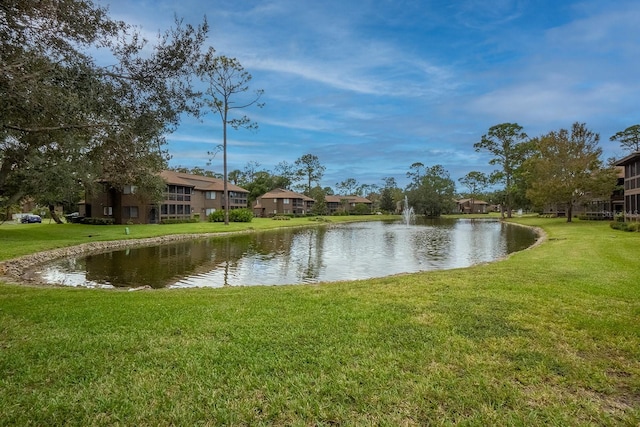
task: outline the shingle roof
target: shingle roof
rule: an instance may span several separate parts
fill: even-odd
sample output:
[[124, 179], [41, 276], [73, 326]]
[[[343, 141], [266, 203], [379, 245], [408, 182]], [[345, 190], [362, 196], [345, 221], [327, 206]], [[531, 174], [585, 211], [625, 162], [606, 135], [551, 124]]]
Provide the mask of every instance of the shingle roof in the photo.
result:
[[313, 201], [315, 200], [305, 195], [294, 192], [293, 191], [279, 188], [277, 188], [266, 193], [259, 197], [259, 199], [282, 199], [286, 198], [293, 199], [301, 199], [307, 201]]
[[640, 152], [635, 152], [621, 159], [614, 164], [617, 166], [624, 166], [629, 163], [636, 160], [636, 159], [640, 158]]
[[[192, 187], [197, 190], [204, 191], [224, 191], [224, 181], [221, 179], [172, 171], [167, 170], [163, 170], [160, 174], [163, 179], [169, 184], [174, 185], [179, 185]], [[228, 182], [228, 191], [248, 193], [248, 190]]]
[[339, 203], [343, 200], [347, 200], [350, 203], [357, 203], [370, 204], [373, 202], [361, 196], [350, 196], [332, 195], [328, 195], [324, 197], [326, 202], [335, 203]]
[[472, 199], [475, 205], [480, 205], [484, 204], [488, 205], [490, 204], [480, 199], [476, 199], [466, 198], [467, 199], [463, 199], [457, 200], [457, 203], [462, 204], [466, 203], [467, 202], [471, 202]]

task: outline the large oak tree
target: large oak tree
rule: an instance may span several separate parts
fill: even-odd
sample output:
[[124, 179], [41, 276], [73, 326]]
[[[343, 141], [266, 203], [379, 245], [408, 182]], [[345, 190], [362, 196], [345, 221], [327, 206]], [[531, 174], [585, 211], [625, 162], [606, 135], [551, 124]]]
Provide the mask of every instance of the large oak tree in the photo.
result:
[[[99, 177], [109, 184], [115, 195], [127, 184], [143, 187], [164, 163], [169, 155], [163, 149], [164, 135], [174, 129], [185, 111], [196, 112], [190, 78], [193, 64], [198, 60], [207, 30], [206, 21], [197, 28], [176, 19], [176, 26], [161, 34], [151, 44], [126, 23], [110, 18], [107, 10], [87, 0], [6, 0], [0, 4], [0, 131], [0, 204], [12, 204], [27, 196], [54, 200], [61, 197], [37, 184], [42, 180], [42, 170], [72, 177], [75, 184], [95, 182]], [[121, 211], [114, 206], [114, 216], [118, 217]]]
[[525, 163], [529, 185], [527, 196], [538, 206], [553, 204], [562, 205], [566, 208], [568, 222], [572, 221], [572, 208], [575, 204], [597, 198], [609, 198], [617, 183], [616, 172], [613, 167], [605, 167], [601, 159], [602, 150], [599, 146], [599, 135], [587, 129], [585, 123], [574, 123], [571, 130], [561, 129], [531, 140], [535, 151]]
[[[417, 213], [432, 217], [438, 217], [443, 213], [449, 212], [453, 209], [455, 193], [455, 182], [451, 179], [449, 174], [442, 165], [435, 165], [430, 167], [424, 167], [424, 172], [418, 175], [411, 184], [407, 187], [407, 195], [409, 203]], [[414, 162], [412, 169], [416, 164]]]

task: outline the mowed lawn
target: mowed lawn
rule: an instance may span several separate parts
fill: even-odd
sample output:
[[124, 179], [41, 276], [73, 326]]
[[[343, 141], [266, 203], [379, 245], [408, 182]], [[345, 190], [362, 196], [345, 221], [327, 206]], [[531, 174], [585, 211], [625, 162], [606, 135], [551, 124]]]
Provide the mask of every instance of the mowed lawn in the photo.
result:
[[[517, 222], [546, 229], [547, 242], [502, 261], [464, 269], [414, 274], [354, 282], [292, 286], [136, 291], [49, 288], [0, 284], [0, 424], [5, 425], [446, 425], [640, 425], [640, 233], [613, 231], [607, 223], [521, 217]], [[93, 238], [122, 238], [122, 227], [77, 228], [44, 224], [31, 229], [0, 226], [0, 259]], [[132, 226], [132, 237], [164, 232], [161, 226]], [[49, 241], [31, 241], [33, 232], [48, 236], [61, 233]], [[249, 225], [257, 229], [272, 227], [258, 222]], [[170, 232], [204, 227], [197, 224]]]

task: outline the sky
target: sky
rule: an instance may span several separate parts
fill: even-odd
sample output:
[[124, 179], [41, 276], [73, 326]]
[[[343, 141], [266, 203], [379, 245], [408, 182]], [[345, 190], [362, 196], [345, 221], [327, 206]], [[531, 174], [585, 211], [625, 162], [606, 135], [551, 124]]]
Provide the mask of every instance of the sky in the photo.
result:
[[[531, 138], [581, 122], [600, 135], [603, 159], [624, 157], [627, 153], [610, 136], [640, 121], [640, 3], [636, 0], [238, 0], [96, 0], [99, 5], [108, 7], [112, 17], [134, 25], [150, 39], [173, 24], [175, 15], [196, 26], [206, 17], [211, 27], [207, 44], [223, 55], [236, 58], [252, 76], [251, 90], [264, 89], [264, 107], [241, 110], [259, 125], [258, 131], [230, 130], [228, 137], [228, 170], [243, 169], [248, 162], [257, 162], [261, 169], [272, 171], [279, 162], [293, 163], [304, 154], [314, 154], [326, 168], [321, 185], [335, 188], [335, 184], [352, 177], [360, 184], [383, 184], [384, 177], [394, 177], [401, 188], [409, 184], [405, 174], [416, 161], [428, 166], [442, 165], [456, 182], [471, 171], [492, 172], [489, 153], [476, 152], [473, 147], [494, 124], [518, 123]], [[186, 116], [177, 130], [167, 137], [172, 166], [199, 167], [222, 173], [222, 155], [217, 155], [208, 166], [208, 153], [223, 141], [221, 119], [212, 113], [199, 120]]]

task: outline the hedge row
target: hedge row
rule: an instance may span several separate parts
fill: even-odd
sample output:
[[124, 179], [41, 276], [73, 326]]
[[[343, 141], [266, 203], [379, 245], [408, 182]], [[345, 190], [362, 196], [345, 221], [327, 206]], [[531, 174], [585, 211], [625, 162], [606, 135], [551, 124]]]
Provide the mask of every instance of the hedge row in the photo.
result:
[[640, 222], [623, 222], [613, 221], [609, 223], [612, 229], [631, 232], [640, 232]]

